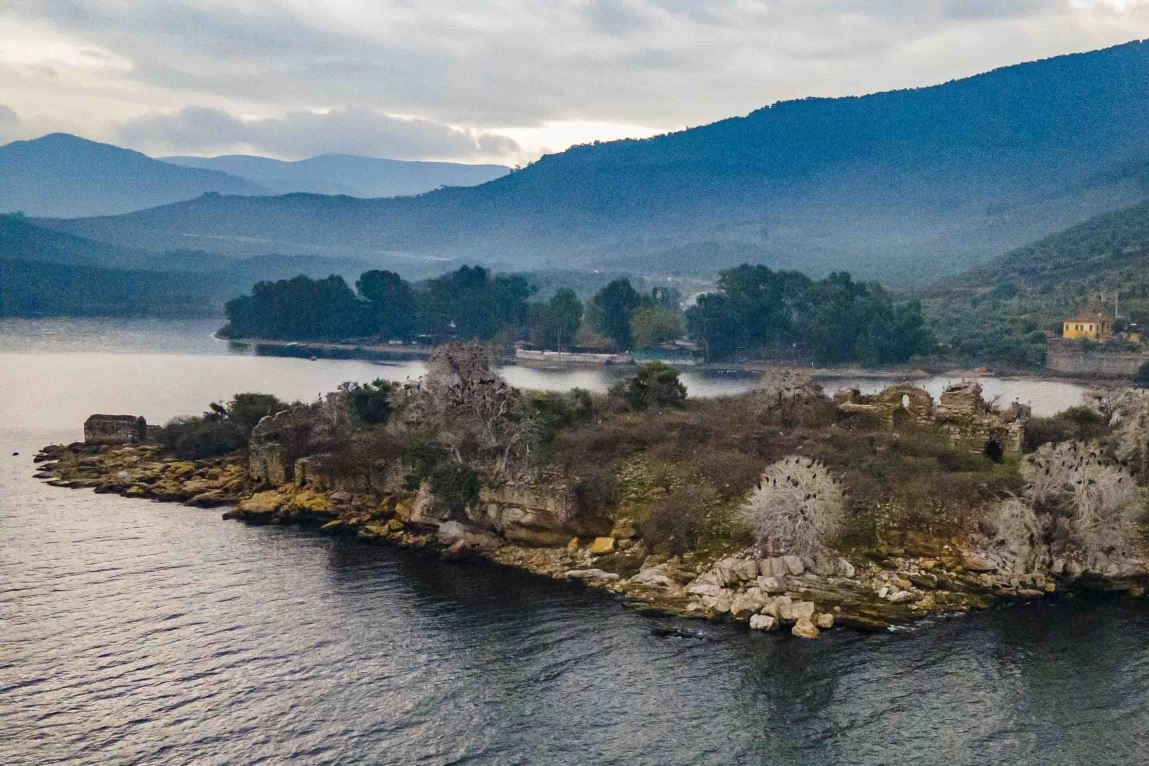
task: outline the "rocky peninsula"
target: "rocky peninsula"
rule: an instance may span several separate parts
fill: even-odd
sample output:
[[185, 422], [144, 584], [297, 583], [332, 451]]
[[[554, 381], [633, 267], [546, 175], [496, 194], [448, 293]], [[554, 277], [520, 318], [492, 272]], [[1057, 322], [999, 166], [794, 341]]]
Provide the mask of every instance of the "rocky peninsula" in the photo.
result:
[[460, 559], [483, 560], [617, 594], [632, 606], [659, 614], [738, 621], [756, 629], [810, 638], [836, 626], [878, 631], [927, 616], [1089, 590], [1117, 591], [1139, 598], [1149, 583], [1141, 527], [1149, 462], [1149, 396], [1129, 391], [1066, 419], [1033, 419], [1021, 407], [1002, 411], [984, 401], [976, 384], [955, 385], [935, 403], [927, 392], [904, 384], [870, 397], [846, 390], [830, 399], [803, 377], [786, 372], [767, 375], [759, 392], [702, 403], [687, 401], [670, 368], [647, 368], [599, 401], [584, 392], [527, 395], [502, 383], [477, 347], [455, 347], [438, 352], [425, 379], [416, 385], [348, 386], [316, 403], [275, 407], [257, 420], [241, 447], [190, 458], [179, 455], [193, 429], [253, 418], [218, 404], [203, 420], [147, 429], [139, 418], [92, 422], [88, 442], [45, 448], [37, 458], [41, 477], [53, 485], [226, 510], [223, 517], [251, 524], [292, 524]]

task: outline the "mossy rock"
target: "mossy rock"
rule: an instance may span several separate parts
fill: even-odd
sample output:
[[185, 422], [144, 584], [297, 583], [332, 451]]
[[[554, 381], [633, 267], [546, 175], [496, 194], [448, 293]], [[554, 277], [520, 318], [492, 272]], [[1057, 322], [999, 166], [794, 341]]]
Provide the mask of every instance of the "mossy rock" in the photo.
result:
[[257, 493], [239, 503], [238, 510], [246, 514], [270, 514], [277, 511], [286, 504], [287, 498], [276, 489]]
[[638, 573], [646, 557], [645, 551], [637, 550], [614, 553], [598, 557], [594, 561], [594, 567], [610, 573], [617, 574], [621, 577], [628, 578]]
[[331, 511], [331, 504], [326, 495], [310, 490], [304, 490], [294, 495], [287, 504], [288, 509], [299, 512], [324, 513]]
[[167, 475], [173, 478], [179, 479], [194, 474], [197, 469], [196, 465], [189, 461], [173, 462], [167, 466], [166, 471]]

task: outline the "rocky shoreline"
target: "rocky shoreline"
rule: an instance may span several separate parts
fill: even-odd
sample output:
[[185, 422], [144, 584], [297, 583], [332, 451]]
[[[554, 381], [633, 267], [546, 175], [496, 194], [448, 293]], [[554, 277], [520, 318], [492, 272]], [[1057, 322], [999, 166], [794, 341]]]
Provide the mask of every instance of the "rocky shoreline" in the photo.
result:
[[223, 517], [251, 524], [298, 525], [400, 547], [424, 550], [451, 559], [479, 559], [617, 594], [630, 606], [655, 614], [744, 622], [752, 629], [773, 631], [785, 628], [798, 637], [814, 638], [820, 631], [840, 626], [869, 631], [884, 630], [932, 615], [958, 613], [1000, 602], [1024, 602], [1082, 590], [1119, 591], [1135, 597], [1144, 596], [1148, 582], [1144, 569], [1089, 573], [1073, 562], [1056, 561], [1044, 572], [1012, 572], [1008, 561], [991, 552], [965, 550], [958, 540], [913, 540], [912, 553], [900, 548], [848, 552], [829, 565], [794, 556], [762, 556], [751, 549], [717, 557], [698, 552], [671, 557], [646, 554], [636, 542], [636, 528], [625, 520], [616, 521], [609, 534], [571, 538], [564, 546], [544, 537], [513, 541], [495, 531], [458, 521], [439, 521], [426, 514], [422, 492], [379, 493], [332, 491], [296, 480], [271, 487], [251, 475], [244, 454], [197, 461], [177, 460], [155, 445], [97, 445], [78, 443], [45, 447], [36, 458], [40, 478], [52, 485], [206, 508], [227, 507]]

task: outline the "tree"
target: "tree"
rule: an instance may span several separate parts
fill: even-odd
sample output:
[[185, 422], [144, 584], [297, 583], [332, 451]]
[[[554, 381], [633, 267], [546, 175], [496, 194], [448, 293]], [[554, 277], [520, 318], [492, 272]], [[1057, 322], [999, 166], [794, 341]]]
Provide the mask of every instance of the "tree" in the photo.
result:
[[452, 343], [439, 346], [428, 360], [426, 374], [422, 377], [420, 394], [413, 409], [416, 418], [438, 429], [458, 463], [467, 463], [468, 458], [491, 459], [495, 462], [495, 474], [506, 475], [518, 455], [517, 450], [526, 443], [527, 432], [518, 406], [520, 395], [492, 369], [488, 353], [477, 343]]
[[685, 402], [687, 392], [685, 386], [680, 382], [678, 370], [673, 367], [660, 362], [651, 362], [638, 366], [635, 376], [620, 382], [611, 388], [611, 396], [624, 402], [631, 410], [643, 410], [651, 407], [680, 406]]
[[408, 339], [413, 335], [416, 324], [417, 305], [414, 293], [410, 285], [394, 272], [383, 270], [372, 270], [363, 273], [356, 282], [356, 289], [363, 298], [370, 302], [376, 323], [379, 336], [385, 339]]
[[543, 347], [562, 351], [564, 344], [569, 345], [578, 330], [582, 317], [583, 307], [572, 288], [562, 288], [548, 302], [537, 306], [534, 327], [534, 333]]
[[371, 316], [370, 304], [359, 299], [339, 275], [315, 280], [301, 275], [291, 279], [257, 283], [251, 293], [228, 302], [225, 311], [230, 323], [226, 332], [234, 337], [306, 340], [341, 340], [372, 334], [375, 324]]
[[1136, 374], [1134, 381], [1137, 386], [1143, 388], [1149, 388], [1149, 361], [1140, 366]]
[[642, 307], [634, 313], [630, 323], [631, 332], [636, 348], [651, 348], [681, 337], [683, 332], [682, 318], [680, 313], [675, 309], [656, 306]]
[[729, 297], [722, 293], [708, 293], [699, 297], [696, 304], [686, 311], [686, 323], [689, 334], [702, 345], [704, 359], [708, 362], [726, 358], [732, 355], [740, 345], [742, 330], [738, 315]]
[[789, 554], [807, 557], [816, 561], [825, 560], [829, 553], [828, 546], [842, 531], [845, 520], [845, 504], [843, 492], [825, 464], [805, 457], [791, 456], [772, 464], [765, 469], [758, 484], [740, 510], [740, 515], [762, 546], [772, 555]]
[[630, 349], [633, 342], [630, 326], [631, 317], [641, 303], [641, 298], [628, 279], [623, 278], [612, 281], [592, 297], [588, 312], [592, 328], [612, 340], [620, 350]]

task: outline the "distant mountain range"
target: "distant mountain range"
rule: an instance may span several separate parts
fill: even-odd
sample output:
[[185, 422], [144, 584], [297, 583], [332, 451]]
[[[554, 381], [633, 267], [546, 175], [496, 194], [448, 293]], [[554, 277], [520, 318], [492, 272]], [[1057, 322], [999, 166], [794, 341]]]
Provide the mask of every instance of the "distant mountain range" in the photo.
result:
[[445, 186], [465, 186], [481, 184], [511, 172], [504, 166], [425, 162], [408, 162], [347, 155], [324, 155], [295, 162], [243, 155], [208, 158], [182, 157], [155, 159], [134, 151], [65, 134], [50, 134], [38, 139], [0, 145], [0, 213], [23, 212], [30, 216], [70, 218], [121, 214], [196, 198], [206, 193], [230, 195], [266, 195], [296, 192], [373, 197], [419, 194]]
[[95, 239], [154, 249], [197, 248], [235, 255], [274, 251], [478, 260], [503, 269], [637, 267], [646, 272], [712, 273], [745, 253], [762, 263], [820, 274], [839, 268], [900, 286], [928, 283], [1094, 215], [1138, 202], [1149, 194], [1149, 43], [1136, 42], [1104, 50], [1019, 65], [932, 87], [858, 97], [781, 102], [743, 117], [653, 138], [578, 146], [479, 187], [444, 189], [415, 197], [371, 200], [300, 194], [271, 197], [214, 195], [118, 217], [45, 223]]
[[298, 161], [285, 161], [250, 155], [229, 155], [214, 157], [173, 156], [160, 158], [167, 163], [218, 171], [246, 179], [277, 194], [300, 192], [329, 195], [346, 195], [365, 198], [402, 196], [421, 194], [445, 186], [474, 186], [505, 176], [511, 169], [501, 165], [473, 165], [437, 162], [403, 161], [339, 154], [326, 154]]
[[262, 255], [236, 259], [201, 251], [176, 251], [160, 253], [102, 243], [37, 226], [19, 215], [0, 215], [0, 315], [95, 315], [219, 316], [226, 300], [249, 291], [254, 282], [287, 278], [300, 274], [318, 278], [338, 273], [351, 283], [372, 264], [359, 259], [312, 256]]
[[160, 161], [134, 151], [65, 134], [51, 134], [35, 140], [13, 142], [0, 147], [0, 213], [21, 211], [29, 215], [69, 217], [118, 214], [193, 198], [209, 192], [238, 195], [269, 194], [268, 190], [248, 180], [213, 170], [183, 167]]

